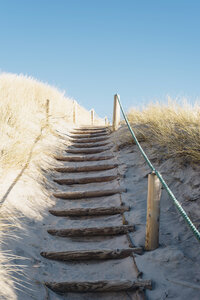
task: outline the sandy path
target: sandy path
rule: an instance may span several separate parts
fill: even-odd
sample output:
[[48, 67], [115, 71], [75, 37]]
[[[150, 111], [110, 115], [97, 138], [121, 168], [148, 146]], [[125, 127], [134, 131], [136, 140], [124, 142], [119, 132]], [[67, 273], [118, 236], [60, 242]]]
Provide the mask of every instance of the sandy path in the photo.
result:
[[[129, 291], [85, 293], [67, 293], [60, 295], [45, 286], [45, 282], [79, 282], [112, 281], [134, 281], [143, 280], [143, 278], [137, 278], [139, 272], [132, 256], [126, 255], [122, 258], [108, 259], [94, 259], [71, 261], [60, 261], [49, 259], [40, 255], [41, 252], [62, 252], [91, 250], [98, 250], [113, 251], [119, 255], [123, 249], [129, 249], [140, 244], [136, 241], [134, 246], [126, 234], [89, 236], [61, 237], [47, 233], [49, 229], [64, 230], [68, 229], [99, 228], [110, 227], [115, 229], [119, 227], [126, 227], [124, 216], [128, 219], [130, 225], [135, 225], [135, 218], [128, 218], [135, 212], [135, 206], [127, 204], [127, 199], [131, 197], [128, 192], [119, 193], [119, 188], [129, 188], [130, 184], [124, 176], [126, 169], [123, 162], [118, 159], [119, 152], [114, 152], [113, 135], [107, 134], [102, 137], [97, 134], [94, 138], [91, 133], [82, 138], [76, 137], [72, 139], [72, 134], [63, 134], [64, 129], [59, 131], [59, 139], [64, 145], [50, 157], [50, 153], [41, 159], [47, 159], [47, 169], [43, 167], [42, 163], [38, 173], [34, 171], [33, 166], [25, 173], [15, 189], [10, 195], [10, 203], [16, 202], [16, 207], [25, 208], [21, 211], [26, 212], [20, 222], [22, 226], [15, 229], [13, 238], [7, 238], [6, 243], [2, 245], [2, 250], [12, 249], [13, 254], [21, 257], [21, 259], [14, 259], [13, 263], [19, 271], [14, 273], [19, 283], [15, 292], [15, 297], [10, 297], [11, 300], [57, 300], [70, 299], [74, 300], [89, 299], [103, 299], [107, 300], [116, 299], [144, 299], [144, 292], [136, 291]], [[131, 206], [131, 210], [123, 213], [90, 216], [58, 217], [50, 213], [49, 210], [67, 210], [109, 208], [122, 208]], [[106, 190], [113, 191], [113, 195], [78, 199], [63, 199], [54, 197], [53, 193], [71, 193], [85, 191], [98, 191], [105, 192]], [[54, 180], [67, 179], [79, 179], [81, 178], [92, 178], [94, 182], [81, 184], [60, 184]], [[90, 153], [68, 153], [67, 148], [74, 149], [94, 149], [103, 148], [104, 152]], [[115, 176], [111, 181], [95, 182], [96, 178], [105, 178], [109, 176]], [[84, 168], [87, 166], [92, 167], [91, 171], [84, 170], [77, 172], [78, 168]], [[57, 168], [68, 168], [67, 172], [56, 171]], [[87, 145], [87, 147], [76, 148], [75, 145]], [[134, 257], [144, 257], [134, 252]], [[152, 279], [150, 273], [144, 280]], [[38, 176], [42, 168], [43, 176]], [[101, 170], [95, 171], [96, 165]], [[52, 138], [50, 138], [48, 146], [52, 142]], [[136, 192], [138, 187], [132, 186]], [[135, 231], [130, 235], [135, 237]], [[103, 145], [105, 140], [108, 145]], [[126, 160], [126, 154], [122, 160]], [[104, 168], [111, 165], [112, 168]], [[98, 159], [104, 157], [103, 161]], [[130, 162], [126, 162], [127, 167]], [[144, 265], [140, 269], [143, 271]]]
[[[116, 192], [120, 187], [120, 182], [121, 176], [117, 167], [110, 170], [93, 171], [87, 172], [87, 166], [95, 166], [113, 164], [118, 164], [112, 152], [112, 145], [109, 141], [107, 132], [102, 132], [98, 129], [94, 130], [92, 129], [80, 130], [71, 134], [75, 141], [62, 155], [62, 157], [71, 156], [81, 157], [102, 156], [107, 155], [113, 158], [101, 161], [90, 161], [76, 162], [59, 160], [57, 165], [61, 168], [68, 167], [86, 167], [86, 171], [82, 172], [62, 172], [54, 171], [52, 175], [52, 180], [54, 180], [54, 192], [58, 194], [87, 191], [98, 191], [113, 190], [113, 195], [108, 196], [77, 199], [67, 199], [57, 198], [55, 206], [51, 209], [60, 211], [65, 210], [83, 208], [94, 208], [103, 207], [108, 208], [112, 206], [119, 208], [122, 204], [120, 193]], [[118, 292], [100, 293], [93, 292], [87, 293], [72, 293], [68, 291], [63, 296], [50, 290], [55, 288], [53, 283], [70, 282], [74, 281], [78, 283], [89, 282], [95, 283], [104, 280], [109, 282], [118, 280], [122, 283], [127, 280], [134, 281], [138, 281], [138, 271], [133, 257], [128, 255], [127, 257], [116, 259], [90, 259], [83, 261], [79, 259], [75, 261], [64, 261], [52, 260], [42, 257], [40, 258], [44, 267], [41, 279], [50, 289], [47, 288], [47, 299], [92, 299], [144, 299], [144, 292], [132, 291], [120, 291], [120, 287]], [[83, 233], [89, 228], [101, 228], [110, 227], [115, 229], [119, 226], [124, 227], [124, 218], [123, 214], [119, 214], [102, 216], [93, 216], [59, 217], [49, 214], [48, 219], [43, 228], [43, 233], [45, 236], [45, 240], [42, 251], [51, 252], [77, 251], [78, 254], [83, 250], [111, 250], [133, 248], [126, 234], [108, 235], [104, 236], [100, 235], [90, 236], [61, 237], [56, 235], [50, 235], [44, 230], [55, 229], [60, 232], [61, 229], [71, 229], [84, 228]], [[115, 176], [115, 179], [107, 182], [98, 182], [68, 185], [55, 182], [55, 180], [62, 179], [78, 179], [88, 177], [97, 178], [105, 178], [105, 176]], [[99, 141], [102, 137], [106, 137], [106, 147], [104, 141]]]
[[[130, 206], [131, 210], [124, 213], [127, 221], [135, 226], [135, 231], [130, 233], [134, 245], [143, 247], [145, 242], [146, 205], [147, 191], [147, 175], [149, 171], [143, 160], [139, 151], [134, 144], [120, 150], [114, 147], [116, 140], [115, 134], [109, 135], [107, 140], [114, 148], [98, 154], [71, 154], [66, 152], [68, 146], [73, 147], [68, 134], [62, 134], [70, 130], [62, 128], [58, 133], [65, 138], [60, 140], [66, 147], [61, 151], [52, 151], [52, 155], [69, 157], [69, 161], [56, 160], [48, 155], [41, 155], [41, 167], [37, 173], [34, 164], [29, 169], [22, 177], [10, 194], [6, 204], [15, 205], [13, 209], [22, 214], [21, 226], [12, 231], [13, 237], [7, 237], [2, 245], [2, 251], [11, 250], [13, 255], [20, 255], [22, 259], [15, 258], [11, 263], [20, 271], [14, 274], [17, 279], [21, 281], [14, 292], [15, 296], [9, 294], [10, 300], [30, 300], [97, 299], [141, 299], [142, 295], [137, 298], [135, 294], [130, 292], [104, 293], [68, 293], [64, 295], [59, 295], [45, 287], [44, 282], [69, 280], [89, 280], [134, 279], [137, 272], [131, 257], [110, 260], [73, 262], [61, 262], [44, 258], [39, 254], [43, 251], [62, 251], [106, 249], [125, 249], [131, 247], [126, 235], [86, 237], [61, 237], [48, 234], [47, 230], [53, 228], [79, 228], [123, 225], [121, 214], [115, 215], [80, 217], [56, 217], [47, 210], [74, 209], [81, 208], [85, 209], [103, 207], [119, 207], [122, 199], [125, 206]], [[156, 300], [164, 299], [199, 300], [199, 291], [200, 273], [199, 268], [200, 258], [198, 254], [199, 244], [190, 231], [167, 195], [163, 191], [161, 199], [160, 242], [159, 248], [153, 251], [143, 253], [143, 255], [134, 254], [137, 265], [142, 272], [144, 280], [153, 279], [153, 289], [145, 292], [147, 299]], [[199, 227], [199, 176], [200, 168], [189, 166], [182, 167], [173, 159], [161, 162], [156, 166], [168, 183], [170, 187], [177, 197], [182, 202], [194, 221]], [[110, 196], [71, 200], [65, 200], [53, 197], [55, 191], [66, 192], [99, 189], [114, 189], [127, 187], [127, 192]], [[60, 185], [53, 180], [57, 179], [81, 178], [85, 177], [108, 176], [116, 175], [119, 177], [111, 182], [73, 185]], [[76, 169], [80, 166], [102, 166], [106, 164], [119, 164], [118, 168], [98, 171], [63, 173], [55, 171], [55, 167], [72, 167]], [[151, 159], [156, 159], [155, 154], [149, 145], [142, 144]], [[81, 143], [94, 143], [94, 138], [80, 138]], [[113, 157], [102, 161], [95, 161], [94, 158], [107, 155]], [[81, 157], [81, 161], [70, 161], [72, 157]], [[42, 167], [42, 163], [47, 158], [47, 168]], [[53, 137], [49, 138], [47, 145], [51, 145]], [[41, 168], [44, 176], [40, 176]], [[49, 171], [49, 164], [53, 168]], [[120, 145], [119, 136], [117, 140]], [[2, 195], [6, 192], [2, 190]]]

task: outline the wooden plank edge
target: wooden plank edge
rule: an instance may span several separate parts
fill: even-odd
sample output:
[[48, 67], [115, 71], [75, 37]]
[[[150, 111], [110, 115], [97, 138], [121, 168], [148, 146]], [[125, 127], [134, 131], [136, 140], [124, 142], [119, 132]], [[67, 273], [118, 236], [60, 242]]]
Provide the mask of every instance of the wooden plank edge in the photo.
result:
[[130, 206], [119, 206], [121, 207], [112, 206], [110, 207], [105, 207], [87, 208], [75, 208], [63, 210], [51, 210], [50, 208], [49, 212], [53, 215], [58, 216], [96, 216], [121, 214], [125, 212], [130, 211]]
[[53, 179], [53, 181], [61, 185], [66, 185], [83, 184], [105, 182], [110, 182], [120, 177], [117, 176], [119, 175], [109, 175], [108, 176], [92, 177], [71, 178], [67, 178]]
[[49, 288], [55, 292], [60, 293], [73, 292], [77, 293], [92, 292], [111, 292], [128, 291], [132, 291], [140, 288], [147, 289], [152, 289], [152, 281], [150, 280], [137, 280], [133, 281], [129, 280], [104, 280], [100, 281], [83, 281], [61, 282], [45, 282], [45, 285]]
[[120, 225], [122, 226], [118, 226], [98, 227], [87, 227], [77, 228], [57, 229], [48, 229], [47, 232], [52, 235], [63, 237], [72, 237], [95, 236], [104, 236], [121, 235], [125, 234], [130, 231], [131, 232], [133, 232], [135, 229], [134, 225]]
[[118, 189], [100, 190], [87, 191], [69, 192], [61, 192], [53, 193], [53, 196], [57, 198], [64, 199], [78, 199], [102, 197], [117, 194], [119, 194], [127, 191], [127, 189], [120, 188]]
[[141, 250], [141, 248], [129, 248], [123, 249], [102, 249], [86, 250], [66, 251], [59, 252], [53, 251], [43, 251], [39, 254], [45, 258], [54, 260], [65, 261], [79, 261], [101, 260], [118, 259], [122, 259], [131, 256], [132, 253], [137, 252]]

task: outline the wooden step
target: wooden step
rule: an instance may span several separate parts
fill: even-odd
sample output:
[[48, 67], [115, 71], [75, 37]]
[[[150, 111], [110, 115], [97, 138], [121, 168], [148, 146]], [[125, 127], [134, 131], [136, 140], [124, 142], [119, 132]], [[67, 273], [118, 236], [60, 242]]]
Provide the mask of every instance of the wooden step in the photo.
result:
[[56, 167], [54, 170], [58, 172], [65, 173], [70, 173], [85, 172], [102, 171], [113, 169], [118, 167], [118, 165], [116, 164], [106, 164], [104, 165], [92, 165], [88, 166], [74, 167]]
[[82, 126], [78, 128], [73, 128], [73, 130], [78, 131], [84, 130], [89, 131], [87, 130], [92, 131], [96, 131], [101, 130], [99, 131], [106, 130], [107, 132], [108, 128], [104, 126], [96, 126], [98, 127], [90, 126], [85, 127], [87, 126]]
[[47, 232], [52, 235], [63, 237], [74, 237], [93, 236], [109, 236], [125, 234], [129, 232], [133, 232], [134, 230], [134, 226], [132, 225], [122, 225], [120, 226], [98, 227], [73, 228], [63, 229], [48, 229]]
[[106, 133], [101, 133], [81, 134], [75, 133], [77, 134], [72, 135], [68, 135], [70, 136], [68, 137], [75, 138], [73, 137], [81, 139], [82, 138], [97, 138], [102, 137], [106, 137], [110, 136]]
[[108, 137], [105, 137], [101, 138], [84, 138], [80, 139], [74, 138], [73, 137], [72, 142], [77, 143], [81, 143], [79, 144], [84, 143], [95, 143], [108, 140], [110, 138]]
[[106, 131], [109, 129], [106, 127], [80, 127], [78, 128], [73, 128], [73, 130], [78, 131], [84, 131], [82, 130], [89, 131], [104, 131], [102, 130]]
[[92, 134], [90, 135], [97, 134], [103, 134], [101, 133], [106, 134], [109, 132], [106, 130], [82, 130], [78, 129], [80, 130], [75, 130], [70, 132], [70, 134], [78, 134], [78, 135], [82, 134], [80, 135], [85, 134]]
[[68, 153], [77, 154], [95, 154], [104, 152], [110, 150], [110, 148], [104, 148], [98, 149], [100, 148], [90, 149], [83, 149], [85, 148], [78, 149], [74, 149], [70, 148], [72, 149], [68, 148], [70, 149], [64, 150]]
[[61, 293], [73, 292], [77, 293], [96, 292], [113, 292], [130, 291], [138, 289], [152, 289], [152, 284], [150, 280], [141, 280], [137, 279], [137, 280], [114, 280], [92, 281], [82, 281], [60, 282], [45, 282], [45, 285], [52, 290], [57, 293]]
[[125, 212], [130, 210], [130, 207], [126, 206], [121, 206], [119, 207], [105, 207], [87, 208], [75, 208], [63, 210], [49, 210], [49, 211], [52, 215], [59, 216], [64, 216], [62, 217], [71, 216], [101, 216], [110, 215], [121, 214]]
[[109, 155], [100, 156], [96, 156], [92, 155], [93, 156], [56, 156], [55, 158], [60, 161], [64, 161], [77, 162], [92, 161], [96, 161], [109, 160], [114, 158], [113, 156]]
[[[127, 249], [117, 249], [111, 250], [111, 249], [91, 250], [81, 250], [73, 251], [53, 252], [41, 252], [40, 255], [48, 259], [63, 261], [67, 261], [88, 260], [99, 260], [118, 259], [122, 259], [128, 257], [134, 253], [134, 248], [129, 248]], [[141, 249], [142, 248], [135, 248], [136, 252]]]
[[118, 175], [112, 175], [114, 176], [109, 176], [91, 177], [73, 178], [68, 178], [54, 179], [54, 183], [55, 182], [62, 185], [64, 184], [68, 185], [79, 184], [83, 184], [99, 182], [107, 182], [112, 181], [118, 178]]
[[108, 130], [77, 130], [75, 131], [70, 131], [70, 134], [78, 135], [85, 134], [109, 134]]
[[126, 189], [118, 188], [117, 189], [99, 190], [87, 191], [83, 191], [65, 192], [61, 192], [53, 193], [53, 194], [56, 198], [67, 199], [78, 199], [89, 198], [93, 198], [107, 196], [116, 194], [124, 192], [126, 192]]
[[83, 144], [76, 143], [78, 144], [74, 143], [73, 144], [72, 146], [76, 148], [92, 148], [105, 146], [109, 144], [110, 143], [88, 143], [90, 144], [86, 143], [85, 144], [81, 143]]

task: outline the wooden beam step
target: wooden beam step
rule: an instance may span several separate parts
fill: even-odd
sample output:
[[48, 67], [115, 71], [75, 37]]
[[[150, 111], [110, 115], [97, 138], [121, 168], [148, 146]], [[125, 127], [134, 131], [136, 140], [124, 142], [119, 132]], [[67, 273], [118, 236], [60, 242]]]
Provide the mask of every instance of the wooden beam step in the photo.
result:
[[79, 134], [81, 133], [77, 134], [79, 133], [73, 135], [69, 135], [69, 137], [73, 138], [75, 138], [73, 137], [81, 139], [82, 138], [94, 138], [103, 137], [107, 137], [110, 136], [106, 133], [95, 133], [91, 134], [93, 133], [87, 134]]
[[95, 126], [97, 127], [91, 126], [81, 126], [78, 128], [73, 128], [73, 130], [78, 130], [76, 131], [81, 130], [94, 130], [92, 131], [97, 130], [102, 130], [100, 131], [105, 130], [109, 129], [105, 126]]
[[82, 149], [70, 149], [64, 150], [68, 153], [79, 154], [94, 154], [101, 153], [105, 151], [110, 150], [110, 148], [93, 149], [84, 149], [80, 148]]
[[61, 294], [69, 292], [81, 293], [92, 292], [115, 292], [130, 291], [140, 289], [138, 288], [144, 289], [144, 288], [148, 289], [152, 289], [152, 282], [149, 280], [142, 280], [136, 279], [138, 280], [114, 280], [92, 281], [74, 281], [68, 282], [70, 281], [64, 282], [45, 282], [45, 285], [53, 291], [57, 293], [61, 293]]
[[58, 172], [65, 173], [70, 173], [85, 172], [102, 171], [113, 169], [118, 167], [118, 165], [116, 164], [106, 164], [104, 165], [93, 165], [89, 166], [73, 167], [56, 167], [54, 170]]
[[[134, 252], [134, 248], [130, 248], [126, 249], [117, 249], [111, 250], [111, 249], [91, 250], [81, 250], [73, 251], [53, 252], [41, 252], [40, 255], [48, 259], [63, 261], [68, 261], [87, 260], [99, 260], [118, 259], [122, 259], [131, 256]], [[143, 248], [135, 248], [136, 252], [141, 249]]]
[[102, 156], [56, 156], [55, 158], [60, 161], [64, 161], [77, 162], [92, 161], [96, 161], [109, 160], [114, 158], [113, 156], [109, 155], [106, 155]]
[[75, 143], [74, 142], [72, 146], [76, 148], [92, 148], [105, 146], [109, 144], [110, 143], [93, 143], [95, 144], [89, 143], [89, 144], [87, 143], [83, 144], [83, 143], [81, 144], [77, 143], [77, 144]]
[[130, 210], [130, 207], [126, 206], [122, 206], [118, 207], [114, 206], [116, 207], [105, 207], [87, 208], [75, 208], [63, 210], [49, 210], [49, 211], [52, 215], [65, 217], [68, 216], [101, 216], [110, 215], [121, 214], [125, 212]]
[[126, 192], [126, 189], [121, 188], [117, 188], [117, 189], [97, 190], [89, 191], [83, 191], [65, 192], [61, 192], [53, 193], [53, 194], [56, 198], [67, 199], [78, 199], [98, 197], [102, 197], [116, 194], [124, 192]]
[[105, 141], [109, 139], [109, 137], [105, 137], [101, 138], [84, 138], [80, 139], [74, 138], [71, 140], [75, 143], [81, 143], [79, 144], [84, 143], [93, 143], [98, 142]]
[[93, 236], [109, 236], [125, 234], [129, 232], [133, 232], [134, 230], [134, 226], [132, 225], [123, 225], [119, 226], [101, 227], [92, 227], [78, 228], [58, 229], [48, 229], [47, 232], [52, 235], [63, 237], [74, 237]]
[[107, 130], [73, 130], [69, 132], [72, 134], [79, 134], [77, 135], [82, 134], [103, 134], [101, 133], [106, 134], [110, 132]]
[[54, 179], [54, 183], [55, 182], [62, 185], [65, 184], [65, 185], [82, 184], [92, 183], [99, 182], [108, 182], [116, 179], [117, 177], [118, 179], [118, 175], [112, 175], [114, 176], [109, 176], [91, 177], [73, 178], [68, 178]]
[[82, 130], [89, 131], [106, 131], [109, 129], [106, 127], [78, 127], [80, 128], [75, 128], [72, 130], [79, 131], [84, 131]]
[[90, 135], [97, 134], [103, 134], [101, 133], [106, 134], [109, 132], [106, 130], [82, 130], [78, 129], [80, 130], [71, 131], [70, 133], [72, 134], [76, 134], [80, 135], [85, 134], [92, 134]]

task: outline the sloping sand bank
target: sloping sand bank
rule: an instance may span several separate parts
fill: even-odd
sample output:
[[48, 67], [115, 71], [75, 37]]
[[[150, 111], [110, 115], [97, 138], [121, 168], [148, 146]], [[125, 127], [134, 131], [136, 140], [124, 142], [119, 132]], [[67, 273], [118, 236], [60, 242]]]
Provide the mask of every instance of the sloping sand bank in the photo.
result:
[[[45, 289], [43, 282], [50, 271], [54, 272], [54, 278], [61, 277], [63, 271], [68, 278], [79, 278], [83, 273], [81, 263], [62, 270], [59, 262], [47, 261], [38, 254], [47, 247], [51, 250], [63, 250], [54, 248], [57, 237], [48, 237], [46, 229], [55, 222], [60, 222], [48, 213], [48, 209], [55, 206], [55, 198], [51, 196], [56, 184], [53, 182], [54, 176], [51, 168], [55, 167], [55, 159], [49, 156], [49, 151], [42, 153], [39, 160], [33, 161], [9, 194], [3, 209], [12, 211], [19, 225], [15, 230], [10, 231], [15, 237], [4, 237], [5, 243], [2, 247], [4, 251], [11, 250], [12, 254], [22, 257], [22, 259], [15, 258], [12, 263], [22, 271], [15, 274], [19, 281], [18, 290], [13, 290], [11, 284], [9, 296], [1, 299], [17, 299], [24, 300], [33, 299], [38, 300], [51, 299], [77, 299], [72, 295], [63, 297]], [[142, 256], [136, 255], [136, 262], [139, 268], [143, 273], [143, 279], [153, 279], [154, 287], [152, 291], [146, 291], [147, 298], [153, 300], [168, 299], [199, 299], [199, 282], [200, 278], [199, 263], [199, 244], [193, 236], [165, 192], [163, 192], [161, 202], [160, 248], [151, 252], [145, 252]], [[122, 199], [125, 204], [131, 206], [131, 212], [125, 212], [126, 219], [135, 225], [136, 231], [131, 233], [135, 246], [144, 246], [145, 232], [147, 185], [147, 175], [149, 171], [135, 145], [118, 150], [115, 135], [113, 135], [113, 142], [116, 158], [120, 163], [119, 171], [121, 175], [125, 174], [126, 178], [121, 178], [121, 185], [127, 188], [127, 193], [122, 194]], [[183, 203], [184, 207], [189, 213], [193, 221], [198, 225], [200, 216], [199, 203], [199, 168], [186, 167], [182, 168], [171, 159], [160, 163], [158, 168], [179, 200]], [[88, 266], [86, 274], [95, 278], [99, 272], [104, 272], [110, 276], [110, 267], [117, 275], [120, 267], [118, 263], [113, 264], [101, 263], [98, 270]], [[61, 148], [62, 140], [55, 136], [44, 141], [47, 149], [56, 141], [60, 148], [53, 150], [56, 155], [63, 153]], [[105, 238], [103, 242], [98, 239], [94, 242], [89, 239], [85, 244], [85, 248], [90, 243], [91, 248], [102, 245], [106, 248], [110, 248], [110, 240]], [[126, 240], [122, 237], [116, 238], [114, 246], [126, 246]], [[118, 223], [118, 216], [107, 217], [107, 223]], [[67, 139], [67, 128], [63, 128], [57, 133]], [[121, 299], [119, 293], [111, 296], [105, 295], [104, 299]], [[131, 266], [129, 258], [124, 260], [127, 265], [127, 274], [131, 273]], [[67, 165], [67, 162], [57, 162], [57, 166]], [[113, 205], [118, 205], [117, 199], [113, 197]], [[105, 172], [109, 174], [115, 174], [115, 170]], [[80, 299], [88, 299], [84, 293]], [[151, 149], [146, 149], [151, 156]], [[4, 195], [6, 188], [0, 192]], [[76, 207], [78, 202], [70, 205]], [[97, 221], [101, 224], [101, 216]], [[88, 221], [82, 220], [87, 226]], [[75, 218], [72, 224], [76, 226]], [[71, 243], [67, 243], [69, 250]], [[98, 198], [95, 203], [98, 207]], [[62, 243], [66, 247], [64, 239]], [[39, 171], [42, 166], [43, 172]], [[87, 201], [85, 207], [89, 206]], [[131, 298], [128, 294], [127, 300]], [[70, 146], [70, 141], [66, 142]], [[77, 248], [79, 243], [77, 239]]]

